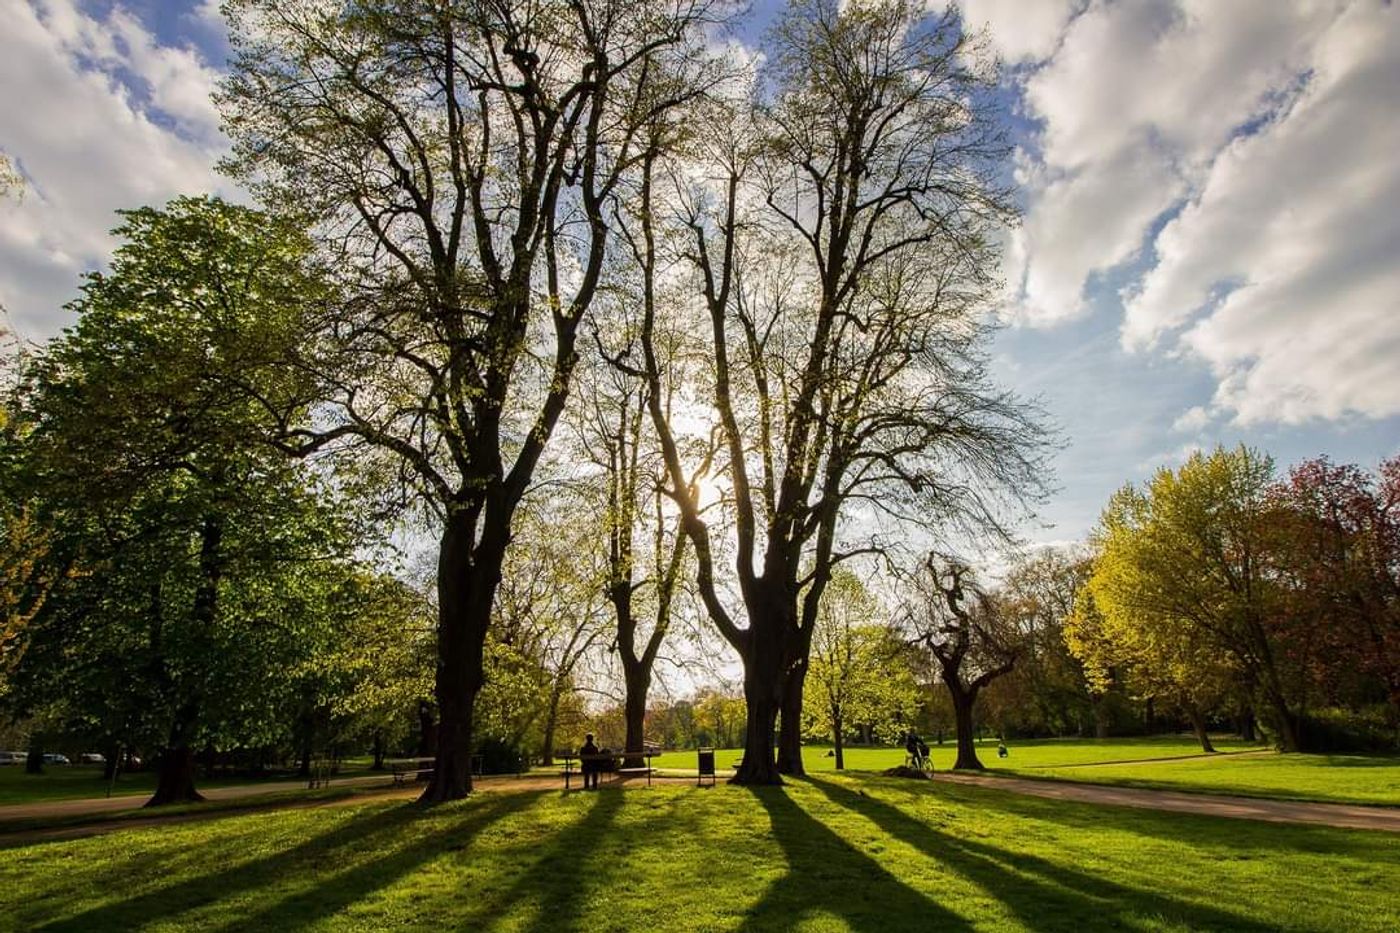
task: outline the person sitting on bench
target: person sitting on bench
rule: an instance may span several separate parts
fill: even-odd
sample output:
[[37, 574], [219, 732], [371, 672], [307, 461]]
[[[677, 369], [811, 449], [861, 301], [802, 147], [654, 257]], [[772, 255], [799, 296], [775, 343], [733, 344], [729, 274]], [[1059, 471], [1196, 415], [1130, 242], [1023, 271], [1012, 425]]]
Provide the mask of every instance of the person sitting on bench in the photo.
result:
[[594, 736], [591, 732], [585, 735], [585, 742], [580, 751], [580, 766], [583, 777], [585, 789], [597, 789], [599, 784], [599, 776], [601, 761], [591, 760], [583, 756], [598, 755], [600, 750], [594, 741]]

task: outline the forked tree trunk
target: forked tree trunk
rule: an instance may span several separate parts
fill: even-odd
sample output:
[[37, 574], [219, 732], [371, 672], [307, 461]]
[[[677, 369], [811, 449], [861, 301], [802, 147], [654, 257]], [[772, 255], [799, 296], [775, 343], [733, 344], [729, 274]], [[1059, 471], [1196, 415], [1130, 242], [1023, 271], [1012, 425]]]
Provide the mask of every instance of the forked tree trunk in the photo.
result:
[[781, 691], [768, 686], [756, 685], [751, 690], [746, 681], [745, 698], [747, 717], [743, 760], [731, 782], [742, 785], [779, 785], [784, 782], [776, 766], [774, 732], [781, 703]]

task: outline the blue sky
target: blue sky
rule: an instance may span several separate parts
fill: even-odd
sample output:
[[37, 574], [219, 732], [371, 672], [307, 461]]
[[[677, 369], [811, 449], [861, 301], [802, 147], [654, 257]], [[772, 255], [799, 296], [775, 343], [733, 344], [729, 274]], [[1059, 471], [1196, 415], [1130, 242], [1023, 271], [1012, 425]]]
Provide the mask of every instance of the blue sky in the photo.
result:
[[[1042, 402], [1063, 433], [1055, 495], [1027, 536], [1041, 542], [1083, 536], [1111, 490], [1216, 443], [1258, 445], [1285, 464], [1322, 453], [1368, 466], [1400, 451], [1400, 164], [1394, 89], [1400, 86], [1400, 10], [1379, 0], [1116, 0], [965, 0], [965, 14], [1002, 58], [1025, 222], [1008, 236], [1003, 330], [994, 347], [997, 377]], [[0, 147], [20, 168], [28, 186], [23, 201], [0, 204], [0, 296], [16, 329], [38, 341], [62, 328], [81, 273], [107, 261], [115, 210], [202, 190], [238, 195], [211, 167], [225, 145], [207, 96], [228, 51], [216, 3], [187, 0], [5, 0], [7, 26], [0, 34]]]

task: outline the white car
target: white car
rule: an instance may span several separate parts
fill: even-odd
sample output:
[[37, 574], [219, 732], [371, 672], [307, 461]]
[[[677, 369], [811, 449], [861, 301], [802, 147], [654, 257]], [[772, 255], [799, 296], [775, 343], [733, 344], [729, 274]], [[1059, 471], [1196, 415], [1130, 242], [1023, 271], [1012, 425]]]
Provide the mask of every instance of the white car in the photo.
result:
[[105, 756], [99, 753], [81, 753], [78, 759], [79, 763], [85, 765], [106, 765], [106, 760]]
[[45, 764], [62, 765], [67, 765], [72, 764], [66, 755], [55, 753], [44, 753], [43, 760]]
[[25, 763], [27, 759], [27, 754], [23, 752], [9, 751], [0, 751], [0, 766], [9, 765], [21, 765]]

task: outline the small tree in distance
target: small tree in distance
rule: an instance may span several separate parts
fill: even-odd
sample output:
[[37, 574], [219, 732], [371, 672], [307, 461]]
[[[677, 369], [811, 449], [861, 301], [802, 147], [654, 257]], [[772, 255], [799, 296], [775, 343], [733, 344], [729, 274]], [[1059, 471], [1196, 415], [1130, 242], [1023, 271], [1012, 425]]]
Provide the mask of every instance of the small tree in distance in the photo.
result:
[[928, 650], [938, 664], [940, 677], [947, 689], [953, 706], [958, 750], [954, 769], [985, 770], [974, 750], [973, 710], [979, 692], [992, 681], [1012, 671], [1020, 653], [1019, 634], [998, 606], [995, 598], [976, 585], [971, 568], [959, 560], [930, 553], [911, 582], [909, 600], [904, 619], [916, 642]]

